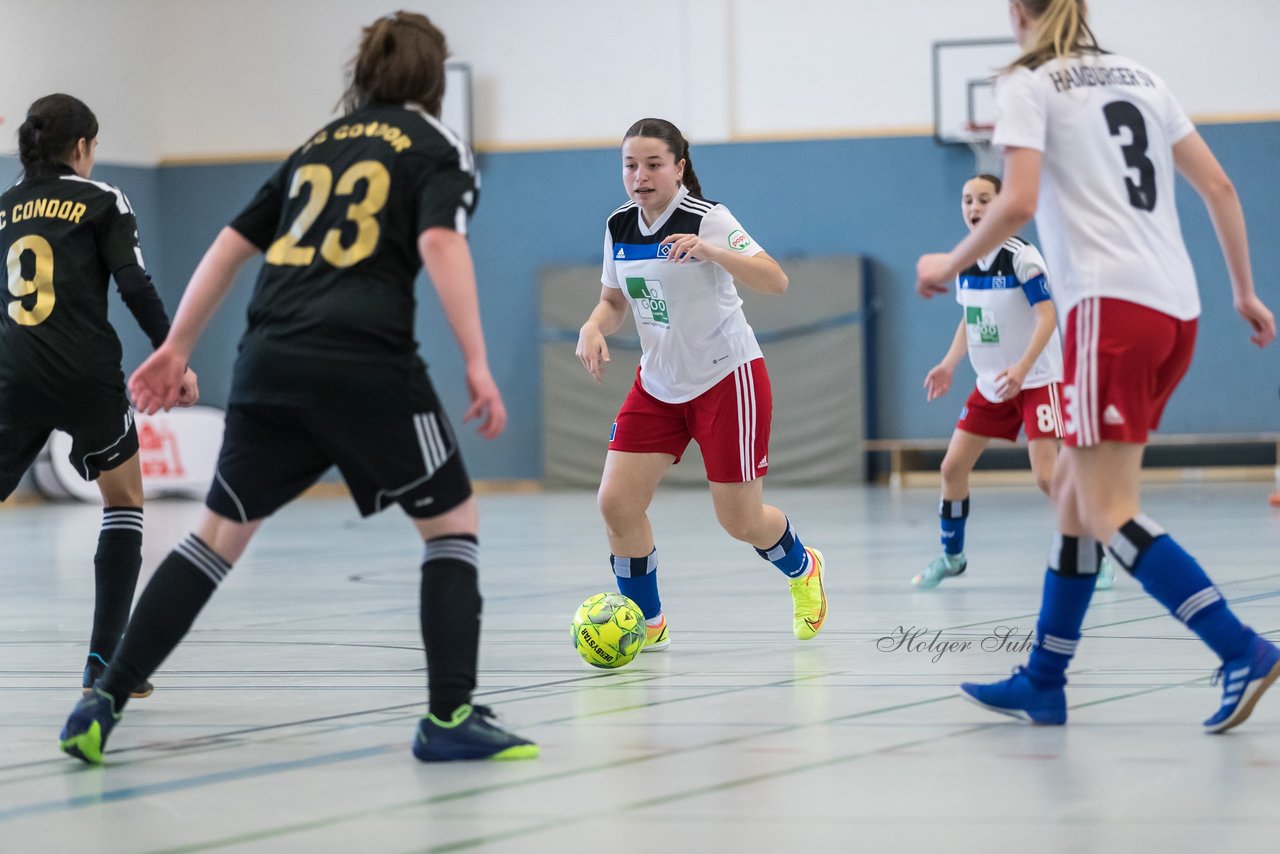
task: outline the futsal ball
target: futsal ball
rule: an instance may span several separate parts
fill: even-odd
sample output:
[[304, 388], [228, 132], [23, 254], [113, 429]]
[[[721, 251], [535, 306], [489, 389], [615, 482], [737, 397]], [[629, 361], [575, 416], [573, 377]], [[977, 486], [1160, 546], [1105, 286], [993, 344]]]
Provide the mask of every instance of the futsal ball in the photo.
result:
[[619, 593], [606, 592], [590, 596], [576, 611], [571, 625], [574, 646], [585, 661], [592, 666], [608, 669], [621, 667], [632, 661], [642, 648], [646, 637], [646, 627], [643, 612], [634, 601]]

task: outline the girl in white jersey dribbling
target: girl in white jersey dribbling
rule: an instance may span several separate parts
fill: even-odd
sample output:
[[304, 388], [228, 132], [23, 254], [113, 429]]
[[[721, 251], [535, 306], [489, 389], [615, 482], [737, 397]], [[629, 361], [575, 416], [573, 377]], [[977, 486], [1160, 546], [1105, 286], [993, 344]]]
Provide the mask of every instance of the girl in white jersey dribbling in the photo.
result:
[[[964, 312], [946, 356], [928, 372], [923, 384], [930, 402], [949, 392], [956, 367], [967, 352], [978, 379], [962, 410], [941, 466], [942, 490], [939, 513], [943, 552], [911, 580], [916, 587], [929, 589], [966, 570], [965, 530], [970, 508], [969, 477], [992, 438], [1015, 442], [1020, 431], [1026, 431], [1031, 468], [1039, 488], [1048, 494], [1062, 429], [1061, 409], [1062, 353], [1046, 265], [1037, 248], [1013, 236], [958, 274], [956, 299]], [[967, 181], [962, 190], [962, 215], [970, 231], [976, 228], [1002, 187], [999, 177], [981, 173]], [[1103, 561], [1098, 588], [1109, 588], [1112, 577], [1109, 561]]]
[[748, 543], [789, 578], [793, 602], [793, 633], [800, 639], [813, 638], [824, 624], [827, 602], [822, 582], [823, 558], [817, 550], [805, 547], [782, 511], [763, 502], [772, 402], [769, 380], [758, 343], [744, 316], [734, 282], [764, 293], [783, 294], [788, 278], [722, 204], [703, 199], [685, 138], [672, 123], [650, 117], [636, 122], [625, 134], [621, 153], [623, 184], [630, 201], [610, 214], [605, 228], [601, 299], [580, 331], [576, 354], [598, 382], [610, 358], [605, 337], [618, 329], [629, 306], [634, 314], [643, 352], [635, 381], [613, 425], [599, 493], [618, 589], [642, 608], [648, 625], [644, 652], [668, 646], [669, 634], [659, 598], [656, 575], [657, 555], [647, 510], [659, 482], [693, 439], [701, 448], [717, 518], [731, 537]]
[[1075, 651], [1097, 576], [1096, 542], [1104, 544], [1112, 557], [1222, 659], [1223, 696], [1218, 710], [1203, 723], [1207, 732], [1222, 732], [1245, 721], [1261, 695], [1280, 675], [1280, 649], [1240, 622], [1195, 559], [1139, 507], [1139, 478], [1144, 444], [1190, 362], [1199, 311], [1198, 291], [1174, 204], [1175, 168], [1205, 201], [1226, 260], [1236, 309], [1252, 329], [1252, 342], [1263, 347], [1275, 338], [1275, 317], [1255, 295], [1243, 213], [1232, 183], [1160, 78], [1133, 60], [1100, 51], [1086, 22], [1084, 0], [1014, 0], [1009, 5], [1014, 33], [1025, 52], [998, 79], [995, 144], [1004, 149], [1005, 188], [972, 234], [948, 254], [924, 255], [918, 263], [918, 290], [927, 297], [942, 292], [957, 273], [1008, 238], [1034, 214], [1044, 249], [1055, 276], [1054, 301], [1065, 318], [1065, 444], [1053, 478], [1058, 530], [1048, 565], [1035, 647], [1027, 664], [1001, 683], [961, 685], [963, 696], [989, 709], [1040, 724], [1066, 723], [1065, 671]]

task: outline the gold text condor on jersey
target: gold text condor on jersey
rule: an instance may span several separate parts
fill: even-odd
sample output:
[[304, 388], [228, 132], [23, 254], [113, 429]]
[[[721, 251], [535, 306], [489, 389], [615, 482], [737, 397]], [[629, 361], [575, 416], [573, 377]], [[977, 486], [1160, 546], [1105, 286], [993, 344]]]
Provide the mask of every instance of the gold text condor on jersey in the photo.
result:
[[906, 627], [901, 625], [875, 642], [877, 650], [887, 653], [901, 653], [928, 656], [933, 663], [940, 662], [946, 655], [956, 653], [1028, 653], [1036, 646], [1033, 631], [1007, 626], [998, 626], [988, 633], [977, 635], [953, 632], [949, 637], [944, 630], [915, 626]]

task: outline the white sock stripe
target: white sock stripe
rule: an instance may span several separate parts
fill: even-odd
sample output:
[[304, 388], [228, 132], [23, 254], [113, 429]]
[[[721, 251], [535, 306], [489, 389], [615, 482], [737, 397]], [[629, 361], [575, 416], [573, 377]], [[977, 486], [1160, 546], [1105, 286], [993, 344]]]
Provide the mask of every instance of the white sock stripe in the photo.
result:
[[203, 556], [224, 572], [229, 571], [232, 566], [210, 547], [193, 534], [188, 536], [183, 542], [183, 544], [189, 545], [193, 550]]
[[1185, 624], [1205, 608], [1223, 599], [1215, 587], [1210, 586], [1188, 597], [1176, 610], [1176, 616]]
[[479, 543], [453, 538], [444, 539], [428, 540], [425, 545], [423, 562], [427, 562], [439, 559], [457, 560], [478, 567], [479, 559]]
[[1063, 535], [1059, 532], [1055, 532], [1051, 546], [1051, 550], [1048, 562], [1048, 569], [1056, 571], [1061, 571], [1061, 553], [1063, 542]]
[[1160, 536], [1164, 535], [1168, 532], [1160, 525], [1148, 516], [1144, 514], [1140, 514], [1132, 520], [1149, 534], [1153, 539]]
[[189, 539], [179, 543], [174, 550], [185, 558], [198, 569], [208, 576], [215, 584], [219, 584], [225, 577], [230, 568], [214, 554], [212, 559], [199, 549], [199, 544]]
[[117, 509], [103, 509], [104, 518], [111, 518], [119, 516], [132, 516], [141, 519], [143, 516], [143, 510], [136, 508], [121, 508]]
[[1047, 650], [1053, 652], [1064, 655], [1074, 655], [1079, 641], [1062, 638], [1050, 635], [1045, 635], [1041, 638], [1040, 645]]
[[102, 524], [100, 531], [115, 530], [133, 530], [142, 533], [144, 529], [141, 522], [128, 522], [123, 521]]

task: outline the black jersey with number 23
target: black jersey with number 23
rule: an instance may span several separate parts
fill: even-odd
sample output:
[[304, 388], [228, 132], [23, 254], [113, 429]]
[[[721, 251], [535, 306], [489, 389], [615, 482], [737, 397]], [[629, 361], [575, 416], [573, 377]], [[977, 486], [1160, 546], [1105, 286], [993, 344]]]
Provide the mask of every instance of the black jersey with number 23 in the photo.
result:
[[307, 383], [311, 370], [338, 370], [334, 364], [416, 366], [414, 279], [421, 268], [417, 237], [431, 227], [445, 227], [466, 235], [467, 220], [476, 203], [478, 185], [471, 151], [435, 118], [411, 106], [373, 102], [329, 124], [293, 153], [230, 226], [266, 254], [248, 310], [248, 328], [243, 340], [231, 400], [241, 402], [275, 402]]

